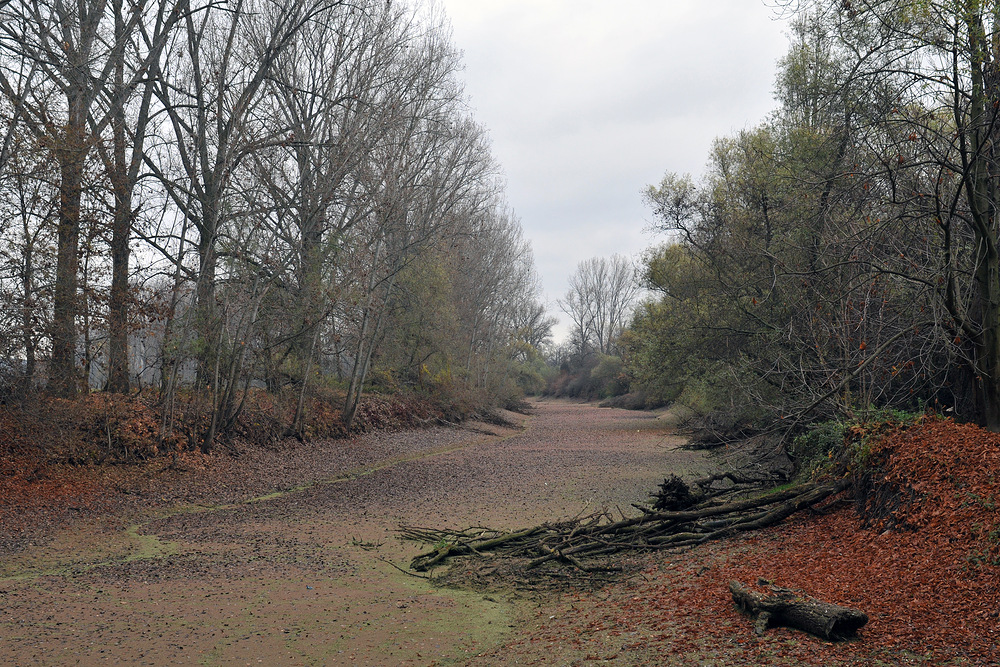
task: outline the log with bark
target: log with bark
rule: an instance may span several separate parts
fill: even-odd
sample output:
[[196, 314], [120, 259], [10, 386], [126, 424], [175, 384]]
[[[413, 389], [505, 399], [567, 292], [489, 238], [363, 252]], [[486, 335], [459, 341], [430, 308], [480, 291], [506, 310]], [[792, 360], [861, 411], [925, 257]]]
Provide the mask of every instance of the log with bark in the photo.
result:
[[770, 594], [766, 595], [753, 590], [736, 581], [732, 581], [729, 585], [733, 600], [741, 610], [755, 617], [755, 632], [761, 636], [768, 627], [779, 625], [798, 629], [823, 638], [833, 640], [850, 638], [869, 621], [867, 615], [860, 611], [815, 599], [799, 591], [769, 585]]
[[587, 564], [585, 560], [629, 550], [668, 549], [691, 546], [776, 524], [798, 511], [812, 507], [846, 488], [847, 480], [836, 480], [824, 483], [812, 482], [755, 496], [723, 501], [719, 497], [709, 496], [683, 509], [659, 509], [637, 505], [641, 515], [616, 520], [607, 512], [508, 532], [474, 527], [464, 531], [450, 531], [404, 526], [400, 529], [403, 537], [435, 545], [434, 549], [416, 556], [411, 563], [411, 569], [425, 571], [457, 556], [491, 554], [527, 558], [526, 568], [531, 569], [556, 560], [585, 571], [608, 569], [599, 565]]

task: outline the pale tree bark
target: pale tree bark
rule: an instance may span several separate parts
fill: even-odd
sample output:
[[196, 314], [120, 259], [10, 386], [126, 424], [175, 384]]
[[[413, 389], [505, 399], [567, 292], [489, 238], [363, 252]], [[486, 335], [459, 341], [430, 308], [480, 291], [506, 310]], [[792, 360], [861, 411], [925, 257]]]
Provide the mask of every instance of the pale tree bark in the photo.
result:
[[353, 422], [399, 273], [419, 255], [419, 250], [444, 238], [454, 220], [454, 210], [474, 180], [466, 178], [483, 160], [472, 152], [476, 142], [460, 127], [452, 127], [459, 119], [455, 105], [461, 95], [453, 79], [458, 63], [439, 25], [430, 25], [419, 34], [407, 25], [404, 44], [410, 46], [386, 73], [396, 84], [396, 90], [386, 89], [381, 104], [392, 113], [361, 174], [363, 192], [360, 200], [368, 212], [366, 223], [355, 228], [361, 245], [372, 253], [365, 286], [360, 286], [363, 308], [357, 316], [356, 349], [350, 372], [348, 393], [342, 416], [348, 428]]
[[259, 182], [258, 198], [266, 200], [275, 233], [293, 255], [284, 290], [275, 295], [276, 307], [288, 310], [269, 332], [275, 367], [291, 359], [301, 368], [311, 368], [319, 334], [335, 308], [340, 289], [336, 267], [341, 263], [343, 239], [366, 214], [358, 176], [375, 145], [385, 135], [391, 114], [381, 112], [379, 102], [387, 94], [383, 87], [395, 83], [386, 74], [395, 59], [399, 59], [406, 45], [398, 29], [406, 14], [393, 3], [362, 2], [334, 7], [304, 26], [278, 60], [268, 89], [273, 107], [270, 133], [282, 138], [269, 151], [252, 153], [251, 178]]
[[582, 357], [587, 355], [589, 349], [595, 349], [601, 353], [611, 355], [617, 352], [617, 340], [627, 324], [639, 291], [638, 280], [631, 262], [620, 255], [615, 255], [610, 258], [591, 258], [580, 263], [575, 274], [570, 278], [570, 287], [564, 299], [559, 302], [560, 307], [572, 320], [575, 334], [578, 338], [578, 352]]

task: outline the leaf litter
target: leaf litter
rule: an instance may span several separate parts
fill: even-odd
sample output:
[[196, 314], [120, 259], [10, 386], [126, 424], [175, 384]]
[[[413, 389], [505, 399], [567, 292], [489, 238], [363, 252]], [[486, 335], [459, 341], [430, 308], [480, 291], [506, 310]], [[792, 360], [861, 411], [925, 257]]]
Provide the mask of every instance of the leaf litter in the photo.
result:
[[[854, 503], [849, 490], [820, 512], [798, 514], [780, 525], [734, 539], [670, 553], [641, 557], [646, 566], [641, 575], [594, 593], [578, 592], [564, 597], [522, 637], [486, 657], [498, 664], [547, 664], [539, 647], [565, 646], [572, 650], [566, 664], [589, 664], [597, 660], [614, 664], [935, 665], [1000, 665], [1000, 436], [974, 426], [928, 416], [912, 427], [891, 432], [872, 443], [869, 461], [877, 472], [876, 487], [883, 486], [902, 498], [889, 513], [872, 505], [894, 494], [868, 494], [866, 502]], [[866, 611], [871, 620], [853, 641], [833, 643], [785, 628], [773, 628], [763, 637], [755, 636], [752, 622], [737, 611], [727, 591], [732, 579], [793, 587], [822, 600]]]

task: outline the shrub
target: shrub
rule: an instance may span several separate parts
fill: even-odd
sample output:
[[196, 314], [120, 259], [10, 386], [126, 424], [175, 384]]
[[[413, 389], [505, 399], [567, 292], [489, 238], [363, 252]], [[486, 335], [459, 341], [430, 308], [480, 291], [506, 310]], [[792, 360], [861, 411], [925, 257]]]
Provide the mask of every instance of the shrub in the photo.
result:
[[602, 399], [627, 393], [629, 386], [629, 382], [624, 370], [624, 365], [620, 357], [601, 354], [598, 358], [598, 362], [590, 372], [590, 376], [593, 382], [593, 391]]
[[848, 425], [841, 421], [825, 421], [813, 425], [808, 431], [795, 437], [787, 449], [789, 455], [795, 462], [798, 477], [803, 478], [811, 476], [818, 470], [824, 467], [832, 458], [837, 456], [843, 450], [848, 433]]

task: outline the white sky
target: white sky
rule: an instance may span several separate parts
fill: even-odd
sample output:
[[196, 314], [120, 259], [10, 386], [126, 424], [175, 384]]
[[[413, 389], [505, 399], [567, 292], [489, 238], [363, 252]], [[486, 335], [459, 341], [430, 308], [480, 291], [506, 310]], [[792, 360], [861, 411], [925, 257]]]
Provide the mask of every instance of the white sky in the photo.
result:
[[[438, 0], [453, 24], [455, 46], [464, 52], [466, 89], [478, 121], [488, 129], [508, 182], [508, 197], [532, 245], [551, 313], [566, 321], [555, 302], [566, 293], [568, 279], [581, 260], [618, 253], [634, 257], [659, 239], [644, 231], [651, 217], [640, 198], [645, 186], [658, 182], [666, 171], [702, 173], [712, 140], [758, 124], [774, 107], [772, 96], [776, 62], [787, 50], [786, 23], [762, 0]], [[556, 340], [563, 338], [566, 326], [556, 327]]]

